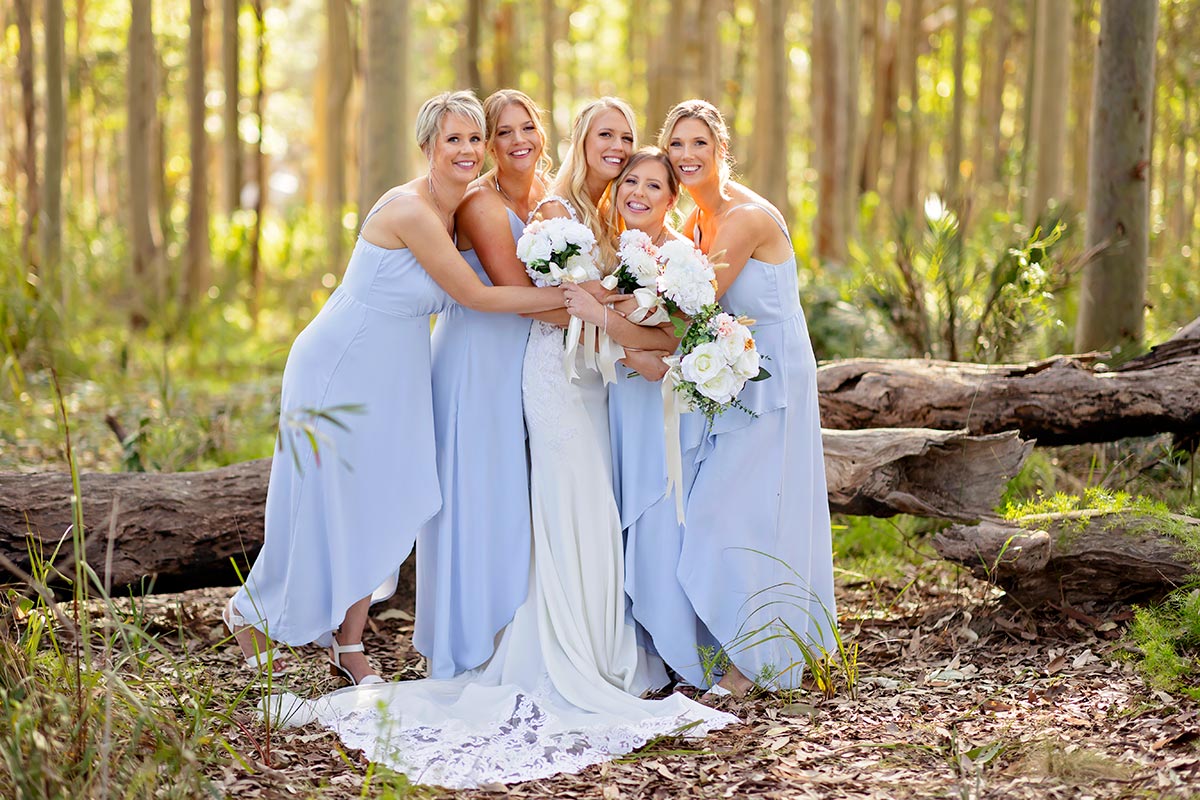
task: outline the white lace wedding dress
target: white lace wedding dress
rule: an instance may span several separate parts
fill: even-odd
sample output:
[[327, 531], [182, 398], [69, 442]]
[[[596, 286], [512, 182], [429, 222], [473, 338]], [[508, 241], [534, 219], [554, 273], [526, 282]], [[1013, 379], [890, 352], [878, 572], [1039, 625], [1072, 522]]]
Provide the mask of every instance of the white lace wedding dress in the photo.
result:
[[531, 780], [579, 770], [635, 750], [653, 737], [678, 731], [694, 737], [737, 720], [675, 693], [663, 700], [640, 700], [640, 694], [667, 682], [661, 662], [639, 648], [625, 613], [621, 527], [612, 493], [606, 391], [598, 374], [577, 364], [578, 382], [567, 382], [563, 366], [563, 331], [535, 321], [524, 361], [523, 394], [530, 443], [533, 557], [528, 597], [500, 636], [495, 656], [482, 668], [448, 680], [421, 680], [348, 688], [308, 703], [297, 721], [313, 716], [337, 733], [348, 747], [363, 749], [368, 758], [405, 774], [413, 782], [457, 788]]

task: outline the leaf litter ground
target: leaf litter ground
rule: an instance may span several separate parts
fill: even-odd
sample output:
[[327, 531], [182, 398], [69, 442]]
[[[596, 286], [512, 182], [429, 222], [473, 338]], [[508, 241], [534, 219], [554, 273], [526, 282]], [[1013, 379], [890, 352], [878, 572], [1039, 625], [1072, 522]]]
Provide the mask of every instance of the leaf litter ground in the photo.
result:
[[[698, 741], [662, 739], [623, 759], [550, 780], [456, 792], [406, 785], [402, 779], [370, 768], [359, 751], [347, 751], [333, 734], [315, 726], [267, 733], [254, 716], [255, 687], [221, 735], [235, 754], [211, 774], [215, 789], [226, 797], [307, 797], [604, 798], [1034, 798], [1195, 797], [1200, 787], [1200, 705], [1147, 686], [1121, 650], [1129, 608], [1060, 608], [1028, 614], [989, 586], [943, 564], [929, 563], [905, 586], [866, 582], [839, 585], [839, 614], [845, 638], [860, 646], [858, 696], [826, 699], [809, 692], [718, 701], [744, 722]], [[239, 690], [249, 679], [220, 622], [219, 611], [230, 590], [209, 589], [147, 598], [145, 611], [172, 647], [200, 662], [217, 684]], [[411, 647], [412, 615], [400, 607], [376, 611], [364, 643], [384, 675], [399, 680], [421, 677], [421, 658]], [[301, 695], [317, 696], [341, 685], [327, 674], [323, 652], [312, 647], [299, 650], [306, 661], [284, 684]]]

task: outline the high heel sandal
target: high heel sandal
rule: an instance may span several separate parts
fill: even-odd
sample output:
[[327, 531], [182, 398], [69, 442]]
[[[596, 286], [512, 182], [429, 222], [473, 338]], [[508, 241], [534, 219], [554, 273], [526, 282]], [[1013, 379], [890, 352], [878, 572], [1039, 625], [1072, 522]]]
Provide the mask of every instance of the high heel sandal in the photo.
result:
[[[277, 648], [261, 650], [258, 645], [258, 638], [254, 637], [255, 652], [247, 657], [243, 648], [244, 667], [256, 671], [268, 671], [273, 678], [287, 674], [290, 670], [287, 653]], [[241, 642], [237, 640], [238, 634], [248, 629], [255, 630], [248, 620], [239, 613], [234, 604], [234, 600], [231, 596], [222, 612], [222, 620], [241, 648]]]
[[345, 645], [340, 645], [335, 637], [331, 637], [331, 654], [329, 661], [331, 674], [335, 676], [344, 676], [353, 685], [363, 685], [380, 684], [385, 682], [378, 674], [367, 674], [360, 680], [356, 680], [353, 674], [341, 664], [341, 655], [345, 653], [361, 653], [365, 651], [362, 642]]

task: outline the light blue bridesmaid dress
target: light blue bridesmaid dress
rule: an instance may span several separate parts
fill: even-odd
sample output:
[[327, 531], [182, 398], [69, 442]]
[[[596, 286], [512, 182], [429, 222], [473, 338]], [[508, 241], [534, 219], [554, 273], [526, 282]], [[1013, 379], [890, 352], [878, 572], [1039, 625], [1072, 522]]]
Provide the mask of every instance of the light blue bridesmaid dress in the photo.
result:
[[[633, 481], [621, 474], [623, 520], [628, 524], [626, 586], [636, 619], [652, 638], [657, 653], [688, 682], [701, 687], [720, 676], [719, 662], [711, 657], [719, 647], [747, 677], [769, 687], [792, 688], [801, 682], [804, 652], [783, 626], [791, 628], [806, 648], [836, 648], [831, 536], [816, 384], [816, 363], [799, 300], [795, 256], [778, 265], [750, 259], [720, 301], [727, 312], [754, 318], [753, 335], [771, 378], [747, 384], [738, 399], [758, 417], [737, 409], [727, 411], [708, 426], [699, 414], [684, 415], [682, 424], [686, 525], [676, 523], [673, 500], [664, 495], [642, 511], [623, 494]], [[644, 483], [654, 486], [659, 457], [640, 445], [638, 471], [651, 476]], [[632, 471], [626, 443], [620, 456], [626, 471]]]
[[[446, 678], [481, 665], [492, 656], [496, 634], [509, 623], [527, 593], [531, 552], [529, 469], [522, 402], [522, 368], [531, 322], [517, 315], [476, 312], [453, 303], [439, 316], [433, 335], [433, 394], [439, 477], [443, 499], [442, 510], [422, 529], [417, 542], [417, 589], [414, 643], [428, 661], [430, 678]], [[492, 284], [473, 249], [461, 253], [485, 285]], [[525, 226], [512, 210], [508, 212], [514, 247]]]
[[[296, 646], [316, 641], [326, 646], [350, 606], [368, 595], [380, 600], [394, 592], [398, 568], [411, 552], [419, 530], [442, 506], [436, 464], [430, 370], [430, 316], [446, 308], [451, 300], [418, 263], [409, 249], [385, 249], [358, 237], [341, 284], [292, 346], [283, 375], [279, 443], [273, 458], [266, 507], [264, 545], [234, 602], [239, 612], [274, 640]], [[337, 425], [314, 414], [341, 406], [358, 407], [335, 412]], [[317, 441], [316, 452], [299, 426], [312, 425]], [[401, 195], [397, 194], [381, 203], [372, 214]]]

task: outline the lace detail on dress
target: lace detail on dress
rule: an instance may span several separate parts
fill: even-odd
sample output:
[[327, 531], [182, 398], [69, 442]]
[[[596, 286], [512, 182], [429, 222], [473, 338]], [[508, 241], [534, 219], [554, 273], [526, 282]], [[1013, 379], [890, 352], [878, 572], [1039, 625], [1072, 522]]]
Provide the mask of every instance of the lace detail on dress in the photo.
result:
[[[560, 328], [536, 320], [532, 326], [525, 354], [522, 379], [522, 391], [525, 416], [531, 437], [537, 436], [553, 448], [579, 435], [581, 416], [570, 406], [577, 405], [576, 388], [568, 382], [563, 366], [564, 342], [564, 331]], [[592, 373], [582, 369], [582, 380], [589, 379]]]
[[655, 737], [675, 733], [695, 738], [735, 721], [732, 716], [701, 706], [700, 719], [693, 708], [690, 713], [614, 724], [612, 717], [604, 717], [588, 727], [562, 718], [554, 711], [561, 703], [545, 680], [534, 692], [514, 691], [511, 696], [511, 712], [504, 718], [468, 722], [448, 716], [436, 724], [411, 726], [390, 718], [378, 708], [359, 708], [333, 716], [322, 715], [322, 722], [336, 732], [348, 747], [363, 750], [367, 758], [403, 773], [414, 783], [438, 785], [449, 788], [471, 788], [493, 783], [513, 783], [544, 778], [563, 773], [578, 773], [589, 766], [632, 752]]
[[550, 202], [557, 202], [564, 206], [572, 220], [579, 222], [578, 214], [572, 204], [566, 199], [553, 193], [542, 198], [534, 207], [531, 211], [526, 221], [526, 226], [532, 221], [540, 208], [544, 205]]

